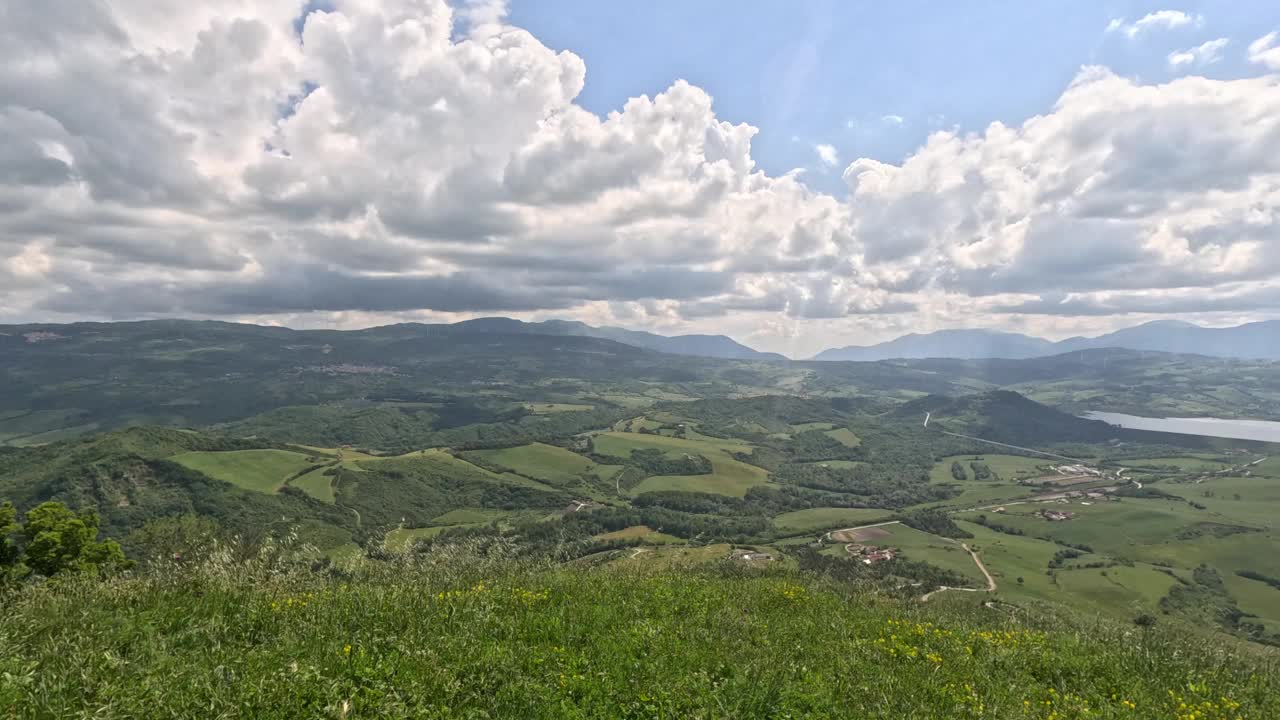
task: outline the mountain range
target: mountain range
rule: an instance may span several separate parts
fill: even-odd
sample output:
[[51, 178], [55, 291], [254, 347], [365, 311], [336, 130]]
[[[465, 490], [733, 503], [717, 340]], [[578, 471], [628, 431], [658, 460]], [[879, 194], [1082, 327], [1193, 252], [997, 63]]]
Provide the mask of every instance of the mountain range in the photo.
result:
[[[1072, 337], [1058, 342], [1023, 334], [980, 329], [952, 329], [923, 334], [910, 334], [880, 344], [827, 349], [811, 359], [822, 361], [873, 361], [893, 359], [949, 358], [962, 359], [1024, 359], [1049, 356], [1090, 349], [1111, 348], [1250, 359], [1280, 359], [1280, 321], [1266, 321], [1225, 328], [1208, 328], [1181, 321], [1155, 321], [1094, 337]], [[555, 320], [528, 322], [494, 316], [445, 325], [429, 326], [433, 331], [455, 333], [537, 334], [593, 337], [672, 354], [732, 359], [785, 360], [780, 354], [755, 350], [724, 335], [691, 334], [670, 336], [615, 327], [598, 327], [575, 321]]]
[[666, 353], [730, 359], [753, 359], [786, 360], [781, 354], [758, 351], [722, 335], [693, 334], [670, 336], [609, 326], [597, 327], [580, 322], [554, 319], [540, 322], [528, 322], [502, 317], [490, 317], [433, 327], [448, 328], [448, 332], [519, 334], [540, 334], [595, 337]]
[[1020, 359], [1049, 356], [1090, 349], [1112, 348], [1250, 359], [1280, 359], [1280, 321], [1266, 321], [1225, 328], [1208, 328], [1181, 321], [1164, 320], [1151, 322], [1095, 337], [1075, 337], [1056, 342], [1028, 335], [977, 329], [944, 330], [925, 334], [909, 334], [887, 342], [865, 346], [849, 346], [825, 350], [811, 359], [822, 361], [874, 361], [892, 359], [944, 358], [975, 359], [991, 358]]
[[[1208, 328], [1181, 321], [1160, 320], [1094, 337], [1073, 337], [1058, 342], [1023, 334], [980, 329], [951, 329], [921, 334], [914, 333], [874, 345], [854, 345], [824, 350], [810, 359], [818, 361], [869, 361], [938, 358], [961, 359], [1025, 359], [1050, 356], [1091, 349], [1113, 348], [1233, 358], [1280, 360], [1280, 320], [1258, 322], [1225, 328]], [[729, 359], [786, 361], [782, 354], [756, 350], [724, 335], [692, 334], [670, 336], [610, 326], [594, 326], [581, 322], [555, 319], [531, 323], [506, 317], [486, 317], [449, 324], [407, 323], [352, 331], [358, 335], [378, 336], [495, 335], [532, 335], [595, 338], [669, 354]], [[35, 324], [0, 326], [0, 335], [16, 336], [31, 333], [58, 333], [59, 325]], [[257, 333], [280, 333], [282, 339], [293, 331], [284, 328], [256, 327]], [[150, 321], [154, 327], [170, 322], [188, 332], [199, 326], [175, 321]], [[325, 331], [310, 331], [317, 337]], [[97, 324], [79, 324], [86, 328]]]

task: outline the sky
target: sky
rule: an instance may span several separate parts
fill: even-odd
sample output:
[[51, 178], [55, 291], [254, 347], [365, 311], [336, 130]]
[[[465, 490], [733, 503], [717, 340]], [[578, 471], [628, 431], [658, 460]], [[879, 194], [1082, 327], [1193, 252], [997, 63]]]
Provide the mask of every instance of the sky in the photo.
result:
[[1171, 317], [1216, 326], [1280, 317], [1280, 5], [1273, 2], [709, 2], [585, 3], [568, 0], [120, 0], [50, 0], [0, 5], [0, 275], [0, 323], [192, 317], [335, 329], [501, 315], [533, 320], [555, 317], [662, 332], [724, 333], [754, 347], [804, 358], [831, 346], [874, 343], [912, 332], [977, 326], [1063, 339]]

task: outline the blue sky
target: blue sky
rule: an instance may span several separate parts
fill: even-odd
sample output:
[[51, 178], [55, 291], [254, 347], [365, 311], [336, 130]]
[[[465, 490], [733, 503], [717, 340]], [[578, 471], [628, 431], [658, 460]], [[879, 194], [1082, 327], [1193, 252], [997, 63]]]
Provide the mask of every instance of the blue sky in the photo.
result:
[[[577, 102], [600, 115], [620, 109], [628, 97], [660, 92], [681, 77], [711, 93], [719, 118], [760, 128], [752, 148], [758, 164], [772, 175], [807, 167], [806, 183], [823, 191], [841, 193], [840, 171], [857, 156], [898, 163], [937, 129], [980, 131], [993, 120], [1013, 124], [1049, 110], [1083, 65], [1099, 64], [1151, 84], [1192, 72], [1216, 79], [1259, 74], [1245, 56], [1249, 42], [1280, 25], [1280, 2], [1043, 2], [978, 0], [956, 3], [904, 0], [897, 2], [689, 2], [685, 0], [651, 0], [642, 3], [582, 2], [575, 0], [512, 0], [510, 7], [511, 24], [526, 28], [552, 49], [569, 49], [587, 61], [586, 85]], [[1128, 35], [1106, 29], [1113, 19], [1132, 21], [1169, 7], [1201, 17], [1198, 23]], [[1222, 37], [1231, 39], [1217, 63], [1191, 68], [1171, 69], [1167, 55]], [[824, 168], [813, 147], [828, 143], [840, 153], [835, 167]]]

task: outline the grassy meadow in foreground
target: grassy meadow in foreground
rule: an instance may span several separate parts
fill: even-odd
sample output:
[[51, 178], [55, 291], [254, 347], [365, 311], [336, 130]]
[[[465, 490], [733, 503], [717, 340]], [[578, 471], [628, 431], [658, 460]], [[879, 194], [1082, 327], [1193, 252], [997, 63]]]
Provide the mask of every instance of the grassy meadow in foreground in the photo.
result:
[[426, 556], [314, 574], [303, 565], [213, 563], [140, 577], [48, 583], [5, 598], [0, 620], [0, 715], [8, 717], [428, 717], [610, 718], [672, 717], [1037, 718], [1274, 718], [1280, 716], [1280, 681], [1272, 656], [1238, 646], [1193, 644], [1167, 629], [1102, 624], [1085, 628], [981, 606], [977, 596], [927, 604], [861, 591], [807, 574], [734, 568], [630, 565], [572, 569]]

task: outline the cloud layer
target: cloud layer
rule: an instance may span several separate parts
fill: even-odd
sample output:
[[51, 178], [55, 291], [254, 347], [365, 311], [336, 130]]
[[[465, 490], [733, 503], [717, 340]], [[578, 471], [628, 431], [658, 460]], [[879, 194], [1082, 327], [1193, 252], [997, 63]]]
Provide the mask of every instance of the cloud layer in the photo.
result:
[[[967, 318], [1156, 313], [1198, 296], [1206, 311], [1252, 313], [1275, 307], [1280, 260], [1280, 76], [1224, 81], [1193, 77], [1146, 85], [1099, 68], [1084, 68], [1047, 114], [975, 133], [938, 132], [899, 165], [858, 158], [843, 171], [848, 197], [814, 192], [795, 173], [773, 178], [756, 167], [750, 150], [756, 128], [718, 118], [708, 93], [683, 81], [601, 118], [574, 104], [587, 72], [582, 60], [505, 23], [501, 4], [475, 2], [456, 12], [441, 0], [340, 0], [307, 14], [303, 3], [51, 0], [0, 6], [0, 41], [15, 59], [0, 65], [0, 321], [169, 315], [381, 321], [425, 313], [543, 313], [649, 326], [764, 328], [776, 338], [795, 334], [777, 323], [895, 317], [902, 327], [921, 317]], [[1173, 27], [1197, 21], [1156, 14], [1116, 29]], [[1220, 48], [1206, 42], [1174, 65], [1208, 62]], [[1272, 42], [1250, 45], [1255, 62], [1268, 66]], [[834, 147], [816, 146], [822, 164], [838, 164]]]

